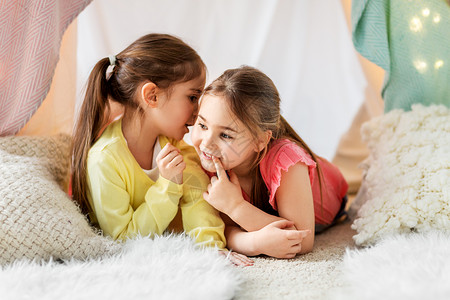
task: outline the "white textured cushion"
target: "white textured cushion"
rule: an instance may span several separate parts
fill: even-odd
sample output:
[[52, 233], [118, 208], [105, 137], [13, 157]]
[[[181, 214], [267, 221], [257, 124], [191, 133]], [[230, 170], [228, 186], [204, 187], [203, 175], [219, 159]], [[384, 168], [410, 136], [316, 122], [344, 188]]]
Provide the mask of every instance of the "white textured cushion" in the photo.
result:
[[71, 139], [69, 135], [59, 135], [52, 137], [18, 137], [14, 136], [0, 137], [0, 264], [5, 264], [21, 258], [48, 260], [51, 256], [55, 259], [83, 259], [117, 251], [119, 246], [112, 241], [96, 233], [89, 225], [86, 218], [80, 213], [79, 209], [64, 191], [68, 182]]
[[397, 233], [418, 232], [426, 232], [435, 230], [450, 231], [450, 109], [444, 106], [435, 106], [425, 107], [421, 105], [413, 105], [412, 111], [393, 110], [364, 124], [361, 130], [363, 138], [368, 144], [370, 155], [363, 164], [366, 168], [363, 182], [364, 194], [356, 196], [365, 200], [356, 202], [363, 203], [352, 226], [358, 233], [353, 237], [357, 245], [367, 245], [375, 243], [384, 237]]

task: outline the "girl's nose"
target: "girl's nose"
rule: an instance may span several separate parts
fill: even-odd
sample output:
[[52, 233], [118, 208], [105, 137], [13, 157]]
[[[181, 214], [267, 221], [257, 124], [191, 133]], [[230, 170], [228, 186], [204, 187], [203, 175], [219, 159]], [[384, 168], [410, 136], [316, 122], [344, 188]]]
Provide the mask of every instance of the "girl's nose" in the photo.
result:
[[211, 135], [212, 134], [205, 133], [205, 134], [203, 137], [202, 143], [204, 150], [206, 150], [209, 152], [211, 152], [217, 149], [214, 139]]

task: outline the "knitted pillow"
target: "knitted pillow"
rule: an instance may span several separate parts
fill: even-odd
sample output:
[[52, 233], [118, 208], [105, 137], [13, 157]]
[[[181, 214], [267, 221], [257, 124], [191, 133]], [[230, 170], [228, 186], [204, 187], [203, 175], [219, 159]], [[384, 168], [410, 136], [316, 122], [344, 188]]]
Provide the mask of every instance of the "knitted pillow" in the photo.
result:
[[361, 130], [363, 138], [368, 144], [370, 154], [364, 164], [366, 169], [363, 184], [365, 191], [357, 196], [364, 199], [363, 203], [352, 226], [358, 233], [354, 237], [356, 244], [363, 245], [373, 244], [385, 237], [396, 233], [423, 232], [438, 230], [445, 231], [450, 231], [450, 109], [442, 105], [426, 107], [419, 105], [413, 105], [411, 111], [394, 110], [364, 124]]
[[54, 137], [19, 137], [13, 136], [0, 138], [0, 264], [5, 264], [23, 258], [48, 260], [51, 256], [55, 259], [82, 259], [115, 252], [119, 246], [112, 241], [99, 235], [91, 228], [86, 219], [80, 212], [78, 208], [64, 191], [67, 186], [69, 176], [69, 162], [71, 139], [69, 135], [59, 135]]

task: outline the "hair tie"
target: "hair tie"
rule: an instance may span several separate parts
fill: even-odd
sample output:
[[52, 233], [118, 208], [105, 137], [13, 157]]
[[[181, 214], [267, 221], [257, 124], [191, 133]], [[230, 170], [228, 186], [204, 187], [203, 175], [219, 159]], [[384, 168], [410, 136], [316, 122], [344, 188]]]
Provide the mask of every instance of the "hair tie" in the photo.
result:
[[116, 57], [115, 55], [112, 55], [108, 56], [110, 64], [110, 66], [115, 66], [116, 64]]

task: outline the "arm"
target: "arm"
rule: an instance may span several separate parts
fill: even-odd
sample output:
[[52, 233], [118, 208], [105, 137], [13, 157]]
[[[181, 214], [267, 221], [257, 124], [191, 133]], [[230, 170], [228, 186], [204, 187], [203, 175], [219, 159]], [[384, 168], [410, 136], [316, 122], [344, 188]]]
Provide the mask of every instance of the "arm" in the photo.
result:
[[282, 220], [283, 218], [268, 214], [245, 200], [242, 195], [241, 189], [238, 178], [234, 172], [230, 171], [229, 172], [230, 179], [229, 180], [224, 169], [219, 160], [215, 158], [214, 161], [219, 179], [215, 176], [211, 178], [211, 183], [208, 187], [208, 191], [204, 195], [205, 199], [214, 207], [232, 219], [234, 222], [247, 231], [255, 231], [261, 229], [271, 223]]
[[187, 167], [183, 173], [183, 196], [180, 203], [182, 213], [183, 225], [184, 230], [199, 244], [203, 246], [217, 247], [220, 249], [225, 249], [226, 243], [224, 232], [225, 225], [219, 214], [219, 212], [203, 199], [203, 193], [206, 189], [209, 183], [209, 178], [201, 168], [198, 156], [194, 148], [182, 141], [176, 143], [176, 147], [180, 150]]
[[302, 248], [300, 253], [306, 253], [312, 251], [314, 240], [314, 229], [315, 225], [314, 208], [312, 192], [309, 176], [308, 167], [302, 163], [297, 163], [289, 168], [287, 172], [282, 171], [281, 183], [276, 193], [278, 212], [281, 217], [294, 222], [294, 225], [297, 230], [309, 230], [311, 233], [303, 239], [301, 244]]
[[295, 257], [297, 253], [301, 251], [301, 241], [308, 233], [304, 231], [290, 230], [286, 230], [287, 228], [293, 226], [292, 222], [284, 220], [280, 220], [272, 223], [257, 231], [247, 232], [234, 224], [227, 225], [225, 232], [227, 239], [229, 248], [240, 253], [250, 256], [265, 254], [269, 256], [280, 258], [291, 258]]
[[[288, 171], [282, 174], [281, 183], [277, 196], [282, 200], [280, 215], [283, 218], [277, 218], [270, 223], [270, 219], [265, 217], [265, 213], [247, 202], [243, 203], [233, 200], [238, 198], [237, 194], [240, 190], [239, 183], [233, 173], [228, 181], [219, 161], [215, 166], [220, 179], [212, 179], [210, 187], [204, 197], [222, 211], [228, 212], [231, 219], [237, 221], [235, 212], [242, 212], [242, 221], [237, 223], [243, 227], [244, 222], [269, 222], [265, 226], [253, 230], [234, 226], [227, 226], [226, 233], [229, 247], [248, 255], [266, 254], [274, 257], [285, 258], [292, 257], [299, 252], [303, 253], [311, 251], [314, 238], [311, 233], [314, 229], [314, 214], [311, 189], [309, 183], [309, 176], [307, 167], [302, 164], [293, 165]], [[300, 193], [300, 198], [305, 200], [299, 206], [298, 189], [304, 190]], [[302, 230], [284, 230], [293, 228]], [[227, 204], [227, 201], [238, 205]], [[297, 185], [300, 178], [301, 186]], [[303, 239], [307, 240], [303, 245]], [[251, 215], [252, 211], [256, 214]]]
[[150, 187], [145, 194], [145, 201], [134, 210], [131, 203], [132, 199], [129, 189], [131, 175], [126, 172], [124, 166], [119, 164], [112, 156], [102, 152], [90, 153], [88, 160], [88, 183], [90, 191], [89, 197], [96, 216], [100, 226], [104, 233], [111, 236], [114, 239], [125, 239], [137, 235], [162, 234], [177, 213], [179, 200], [182, 194], [182, 186], [174, 183], [160, 176], [155, 184]]

